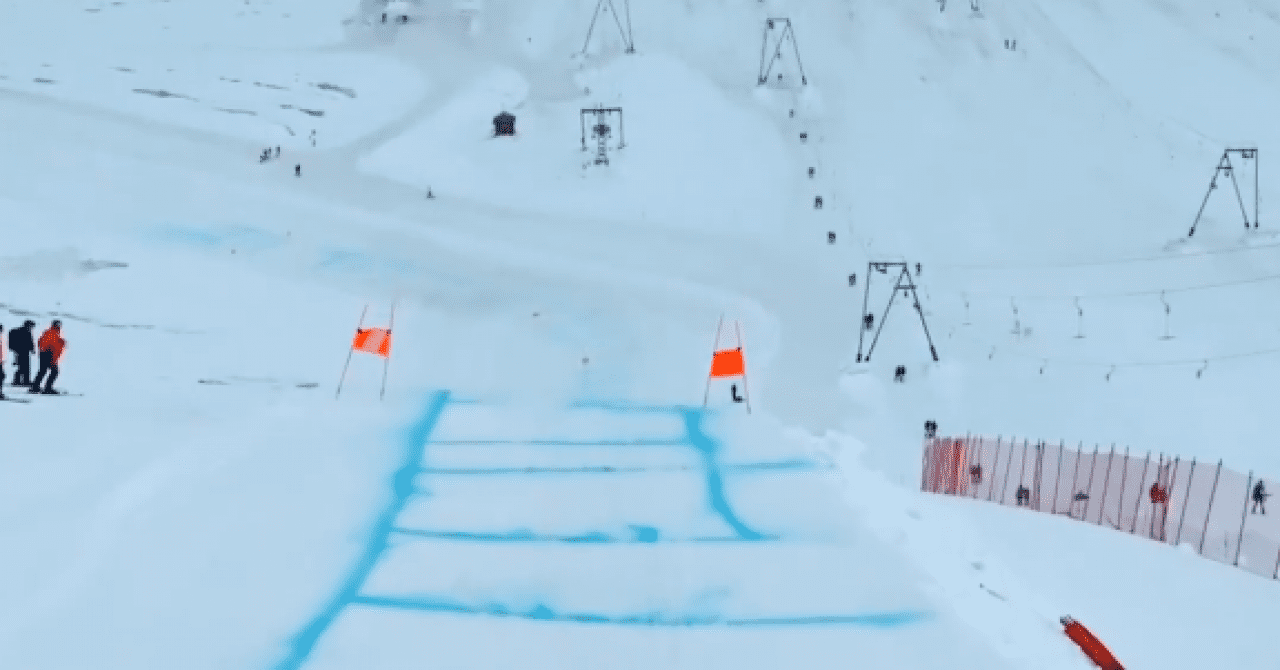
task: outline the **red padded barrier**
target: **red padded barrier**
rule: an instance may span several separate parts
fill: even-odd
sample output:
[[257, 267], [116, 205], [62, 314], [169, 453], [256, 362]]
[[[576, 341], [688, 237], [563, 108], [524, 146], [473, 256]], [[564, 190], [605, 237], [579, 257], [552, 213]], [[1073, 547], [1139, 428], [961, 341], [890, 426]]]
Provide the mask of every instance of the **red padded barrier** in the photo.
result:
[[1084, 653], [1097, 665], [1103, 670], [1124, 670], [1123, 666], [1115, 658], [1107, 648], [1084, 626], [1070, 617], [1065, 616], [1060, 620], [1064, 626], [1066, 635], [1081, 648]]

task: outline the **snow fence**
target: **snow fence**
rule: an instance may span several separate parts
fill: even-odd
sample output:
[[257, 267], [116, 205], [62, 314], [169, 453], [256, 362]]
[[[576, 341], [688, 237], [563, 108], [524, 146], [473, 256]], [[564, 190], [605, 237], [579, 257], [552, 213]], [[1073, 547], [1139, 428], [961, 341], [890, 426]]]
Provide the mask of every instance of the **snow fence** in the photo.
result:
[[1148, 451], [1145, 455], [1117, 451], [1116, 446], [1073, 449], [1040, 441], [967, 436], [926, 438], [923, 452], [922, 491], [959, 496], [1065, 516], [1177, 546], [1188, 545], [1203, 556], [1273, 580], [1280, 576], [1280, 509], [1266, 515], [1266, 501], [1280, 482], [1250, 473], [1245, 475], [1216, 463], [1205, 463]]

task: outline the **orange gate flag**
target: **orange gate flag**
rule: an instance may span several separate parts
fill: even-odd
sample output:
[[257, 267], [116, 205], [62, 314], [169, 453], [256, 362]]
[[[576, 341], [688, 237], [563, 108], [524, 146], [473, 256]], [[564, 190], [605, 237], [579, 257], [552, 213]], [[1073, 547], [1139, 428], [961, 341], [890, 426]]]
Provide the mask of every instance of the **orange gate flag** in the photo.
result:
[[731, 350], [723, 350], [714, 352], [710, 375], [712, 377], [722, 377], [743, 376], [745, 372], [745, 366], [742, 352], [740, 348]]
[[389, 330], [378, 328], [358, 329], [352, 346], [354, 350], [375, 354], [389, 359], [391, 343], [391, 335]]

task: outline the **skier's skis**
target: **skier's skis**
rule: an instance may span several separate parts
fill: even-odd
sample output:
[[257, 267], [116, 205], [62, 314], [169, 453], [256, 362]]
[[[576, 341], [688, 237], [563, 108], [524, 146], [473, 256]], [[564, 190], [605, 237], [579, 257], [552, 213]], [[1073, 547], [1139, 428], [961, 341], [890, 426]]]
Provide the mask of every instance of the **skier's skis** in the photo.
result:
[[30, 403], [30, 399], [9, 397], [0, 398], [0, 401], [14, 402], [21, 403]]
[[34, 396], [83, 396], [83, 393], [72, 393], [64, 391], [55, 391], [51, 393], [38, 392], [36, 393], [29, 393], [29, 395]]

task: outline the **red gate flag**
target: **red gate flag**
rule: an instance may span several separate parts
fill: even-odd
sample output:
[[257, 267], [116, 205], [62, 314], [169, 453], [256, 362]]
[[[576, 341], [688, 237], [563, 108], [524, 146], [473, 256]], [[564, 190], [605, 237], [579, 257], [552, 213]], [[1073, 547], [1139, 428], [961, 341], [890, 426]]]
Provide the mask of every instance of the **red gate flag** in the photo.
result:
[[390, 353], [391, 339], [390, 330], [378, 328], [370, 329], [358, 329], [352, 347], [355, 350], [375, 354], [388, 359]]
[[382, 389], [380, 393], [380, 398], [385, 397], [386, 380], [389, 363], [391, 344], [391, 333], [394, 327], [395, 303], [392, 302], [390, 324], [388, 328], [363, 328], [363, 324], [369, 305], [365, 306], [357, 326], [357, 330], [342, 371], [335, 395], [335, 400], [339, 397], [351, 359], [355, 351], [360, 351], [377, 355], [384, 358], [384, 367]]
[[715, 341], [713, 345], [713, 354], [711, 366], [704, 392], [704, 408], [709, 397], [711, 382], [712, 378], [741, 377], [743, 396], [739, 397], [737, 393], [736, 384], [732, 386], [732, 399], [736, 403], [745, 401], [748, 414], [751, 410], [745, 368], [743, 349], [743, 342], [740, 330], [736, 321], [734, 326], [737, 337], [737, 346], [732, 349], [719, 349], [721, 332], [724, 320], [722, 315], [717, 325]]
[[731, 350], [723, 350], [714, 352], [710, 375], [712, 377], [724, 377], [741, 376], [745, 374], [745, 366], [742, 352], [740, 348]]

